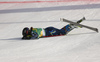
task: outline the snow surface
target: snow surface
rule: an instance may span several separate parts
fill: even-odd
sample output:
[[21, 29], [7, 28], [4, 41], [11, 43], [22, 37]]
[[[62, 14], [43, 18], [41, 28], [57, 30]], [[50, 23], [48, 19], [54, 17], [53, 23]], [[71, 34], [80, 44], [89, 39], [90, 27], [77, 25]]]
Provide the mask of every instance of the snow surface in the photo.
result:
[[75, 22], [80, 19], [84, 16], [86, 17], [86, 19], [82, 24], [97, 28], [100, 30], [100, 4], [96, 2], [87, 2], [80, 1], [76, 2], [57, 2], [51, 3], [47, 2], [39, 3], [4, 3], [0, 4], [0, 62], [100, 62], [100, 34], [85, 28], [81, 28], [75, 29], [65, 36], [56, 37], [46, 38], [42, 38], [35, 40], [21, 40], [22, 34], [22, 29], [25, 27], [32, 27], [30, 26], [37, 28], [44, 28], [50, 26], [57, 27], [55, 28], [60, 28], [64, 26], [69, 23], [62, 22], [61, 23], [60, 18], [65, 18], [71, 20]]

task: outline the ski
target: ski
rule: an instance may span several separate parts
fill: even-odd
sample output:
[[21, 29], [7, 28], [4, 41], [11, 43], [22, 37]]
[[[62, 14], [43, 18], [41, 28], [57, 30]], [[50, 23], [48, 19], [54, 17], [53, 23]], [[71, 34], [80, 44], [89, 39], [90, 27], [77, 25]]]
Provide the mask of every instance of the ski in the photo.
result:
[[71, 23], [69, 24], [74, 24], [74, 25], [87, 28], [94, 31], [98, 32], [98, 29], [96, 28], [84, 25], [71, 21], [63, 18], [61, 18], [61, 21]]

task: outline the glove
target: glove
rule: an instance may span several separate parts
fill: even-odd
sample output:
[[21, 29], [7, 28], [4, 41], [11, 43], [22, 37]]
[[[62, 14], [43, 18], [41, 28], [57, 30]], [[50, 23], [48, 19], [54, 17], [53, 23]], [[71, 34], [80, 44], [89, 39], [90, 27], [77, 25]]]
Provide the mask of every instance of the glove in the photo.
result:
[[37, 33], [36, 32], [32, 32], [31, 35], [32, 35], [32, 39], [39, 39], [39, 37]]

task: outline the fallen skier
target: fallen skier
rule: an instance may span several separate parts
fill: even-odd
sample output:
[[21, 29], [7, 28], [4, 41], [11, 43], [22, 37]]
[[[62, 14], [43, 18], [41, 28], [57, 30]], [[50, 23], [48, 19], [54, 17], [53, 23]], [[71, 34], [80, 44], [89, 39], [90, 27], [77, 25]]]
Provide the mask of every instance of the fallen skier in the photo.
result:
[[[73, 24], [69, 24], [60, 29], [58, 29], [54, 27], [40, 28], [35, 28], [31, 27], [30, 29], [27, 27], [24, 28], [22, 32], [23, 37], [21, 38], [24, 39], [38, 39], [42, 37], [46, 37], [55, 36], [65, 35], [69, 32], [75, 28], [80, 27]], [[84, 17], [78, 21], [77, 22], [78, 24], [82, 22], [84, 19], [85, 21], [85, 17]]]

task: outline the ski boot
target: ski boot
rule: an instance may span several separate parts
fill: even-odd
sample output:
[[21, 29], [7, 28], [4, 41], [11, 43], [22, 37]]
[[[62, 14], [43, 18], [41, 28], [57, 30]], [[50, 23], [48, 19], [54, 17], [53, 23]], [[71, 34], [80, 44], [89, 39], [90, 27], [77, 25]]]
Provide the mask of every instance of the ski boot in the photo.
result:
[[83, 18], [76, 22], [79, 23], [80, 23], [84, 20], [86, 20], [84, 16]]
[[[82, 28], [82, 27], [74, 25], [75, 24], [71, 24], [69, 25], [73, 28], [78, 28], [78, 27]], [[83, 18], [76, 22], [76, 23], [80, 23], [79, 24], [84, 20], [86, 20], [84, 16]]]

